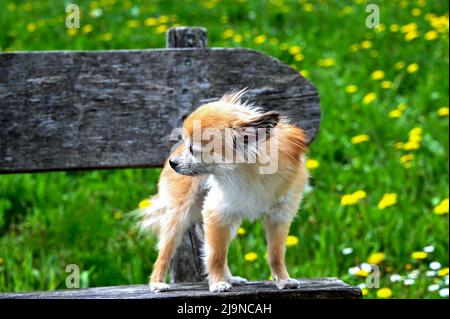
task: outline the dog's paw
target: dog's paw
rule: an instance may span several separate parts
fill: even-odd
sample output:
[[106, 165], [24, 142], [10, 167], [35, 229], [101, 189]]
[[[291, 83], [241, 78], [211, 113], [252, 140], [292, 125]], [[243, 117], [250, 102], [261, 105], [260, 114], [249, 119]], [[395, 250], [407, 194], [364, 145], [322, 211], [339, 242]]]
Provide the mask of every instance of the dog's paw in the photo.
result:
[[166, 291], [170, 289], [170, 286], [168, 284], [161, 282], [151, 282], [149, 285], [151, 291], [157, 293], [157, 292], [161, 292]]
[[225, 292], [231, 290], [232, 286], [230, 283], [223, 281], [218, 281], [220, 282], [215, 282], [210, 284], [209, 286], [209, 290], [212, 292]]
[[246, 278], [241, 277], [237, 276], [229, 276], [227, 279], [230, 284], [232, 285], [236, 285], [236, 286], [240, 285], [244, 285], [248, 282]]
[[279, 280], [276, 282], [278, 289], [296, 289], [300, 287], [300, 284], [298, 280], [290, 278], [287, 279]]

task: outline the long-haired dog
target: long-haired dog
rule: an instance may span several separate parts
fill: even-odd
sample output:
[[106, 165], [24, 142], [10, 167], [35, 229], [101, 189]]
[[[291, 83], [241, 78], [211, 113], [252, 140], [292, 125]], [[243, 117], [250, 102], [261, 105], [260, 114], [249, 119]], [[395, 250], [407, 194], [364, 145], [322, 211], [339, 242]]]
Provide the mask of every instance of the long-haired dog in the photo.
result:
[[[208, 277], [210, 291], [221, 292], [230, 290], [232, 285], [245, 284], [246, 279], [232, 275], [227, 263], [228, 247], [243, 219], [263, 219], [268, 246], [268, 260], [274, 281], [279, 289], [299, 287], [298, 281], [289, 277], [285, 262], [285, 244], [291, 223], [298, 210], [308, 176], [305, 164], [306, 138], [303, 131], [276, 112], [263, 112], [258, 108], [241, 101], [244, 91], [224, 96], [218, 101], [202, 105], [187, 117], [183, 124], [183, 141], [167, 160], [161, 173], [157, 195], [152, 198], [152, 205], [141, 211], [144, 216], [140, 226], [150, 229], [159, 237], [158, 247], [159, 253], [150, 278], [150, 289], [156, 292], [170, 289], [165, 282], [166, 271], [185, 231], [194, 223], [203, 221], [205, 238], [204, 243], [204, 259]], [[214, 138], [214, 148], [210, 145]]]

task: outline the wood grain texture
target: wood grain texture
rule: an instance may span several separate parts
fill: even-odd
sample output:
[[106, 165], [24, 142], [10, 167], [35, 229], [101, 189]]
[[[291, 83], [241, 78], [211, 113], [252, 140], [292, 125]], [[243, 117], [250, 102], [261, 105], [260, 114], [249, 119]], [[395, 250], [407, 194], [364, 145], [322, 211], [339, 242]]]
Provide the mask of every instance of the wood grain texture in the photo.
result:
[[[204, 239], [203, 228], [201, 224], [191, 226], [183, 236], [182, 240], [171, 262], [169, 273], [171, 282], [173, 283], [180, 282], [200, 282], [206, 279], [206, 272], [203, 261], [201, 257], [201, 249]], [[187, 27], [176, 27], [168, 30], [166, 34], [166, 48], [194, 48], [203, 49], [207, 47], [207, 30], [203, 28]], [[194, 102], [193, 92], [191, 91], [184, 94], [184, 103], [188, 109], [194, 109], [195, 105], [192, 104], [188, 105], [189, 101]]]
[[290, 299], [358, 299], [362, 298], [361, 289], [350, 286], [338, 279], [334, 278], [320, 278], [316, 279], [299, 279], [302, 286], [298, 289], [278, 290], [272, 282], [266, 281], [251, 282], [243, 286], [235, 286], [231, 291], [224, 293], [210, 293], [206, 283], [189, 283], [171, 284], [171, 291], [156, 293], [151, 293], [147, 285], [139, 285], [108, 287], [81, 289], [64, 290], [49, 292], [13, 293], [0, 294], [0, 299], [102, 299], [152, 299], [193, 300], [217, 299], [230, 300], [236, 299], [257, 300]]
[[249, 88], [249, 98], [267, 110], [277, 109], [288, 115], [307, 132], [310, 142], [319, 129], [320, 117], [319, 96], [311, 83], [299, 75], [296, 71], [277, 60], [257, 52], [244, 49], [159, 49], [157, 50], [74, 52], [46, 52], [0, 53], [0, 173], [100, 168], [141, 167], [157, 167], [162, 165], [173, 144], [168, 137], [173, 128], [181, 127], [183, 118], [201, 104], [216, 99], [225, 93], [245, 87]]

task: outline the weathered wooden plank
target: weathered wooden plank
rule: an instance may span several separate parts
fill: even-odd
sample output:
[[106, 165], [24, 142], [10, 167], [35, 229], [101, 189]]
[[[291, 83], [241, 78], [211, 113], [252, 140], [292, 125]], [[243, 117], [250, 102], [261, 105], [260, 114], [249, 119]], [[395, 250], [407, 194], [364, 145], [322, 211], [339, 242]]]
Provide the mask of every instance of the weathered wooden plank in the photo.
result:
[[[200, 250], [203, 244], [203, 228], [201, 224], [197, 224], [191, 226], [185, 233], [177, 250], [171, 262], [170, 271], [169, 270], [171, 283], [182, 282], [198, 282], [203, 281], [206, 277], [206, 273], [202, 259]], [[207, 30], [203, 28], [187, 27], [178, 27], [169, 29], [166, 35], [166, 48], [199, 48], [203, 49], [207, 47]], [[185, 94], [183, 98], [183, 102], [188, 110], [195, 109], [193, 92], [191, 91]]]
[[254, 51], [243, 49], [159, 49], [131, 51], [53, 52], [0, 53], [0, 173], [98, 168], [129, 167], [152, 167], [161, 165], [168, 154], [172, 144], [168, 137], [173, 128], [180, 127], [184, 117], [200, 104], [215, 99], [225, 93], [249, 86], [249, 97], [266, 109], [278, 109], [286, 113], [307, 132], [310, 140], [316, 135], [320, 121], [319, 97], [313, 85], [294, 70], [275, 59]]
[[73, 298], [85, 299], [171, 299], [175, 300], [180, 299], [186, 300], [223, 299], [250, 299], [254, 300], [283, 299], [322, 299], [326, 298], [339, 299], [358, 299], [362, 297], [360, 289], [346, 284], [340, 280], [335, 278], [321, 278], [317, 279], [299, 279], [302, 286], [298, 289], [278, 290], [273, 283], [266, 281], [251, 282], [243, 286], [235, 286], [230, 292], [220, 293], [212, 293], [208, 291], [206, 283], [193, 283], [171, 284], [172, 290], [167, 292], [155, 293], [151, 293], [147, 285], [137, 285], [80, 289], [64, 290], [49, 292], [13, 293], [6, 293], [0, 294], [0, 299], [22, 298], [29, 299], [75, 299]]

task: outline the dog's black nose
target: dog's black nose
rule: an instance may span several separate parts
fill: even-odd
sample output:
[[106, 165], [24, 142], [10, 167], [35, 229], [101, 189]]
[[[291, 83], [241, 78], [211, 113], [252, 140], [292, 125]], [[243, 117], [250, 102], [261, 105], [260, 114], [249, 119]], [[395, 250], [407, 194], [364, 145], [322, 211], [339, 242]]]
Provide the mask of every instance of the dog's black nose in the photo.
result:
[[170, 159], [169, 160], [169, 164], [171, 167], [171, 168], [175, 169], [178, 165], [179, 164], [175, 162]]

